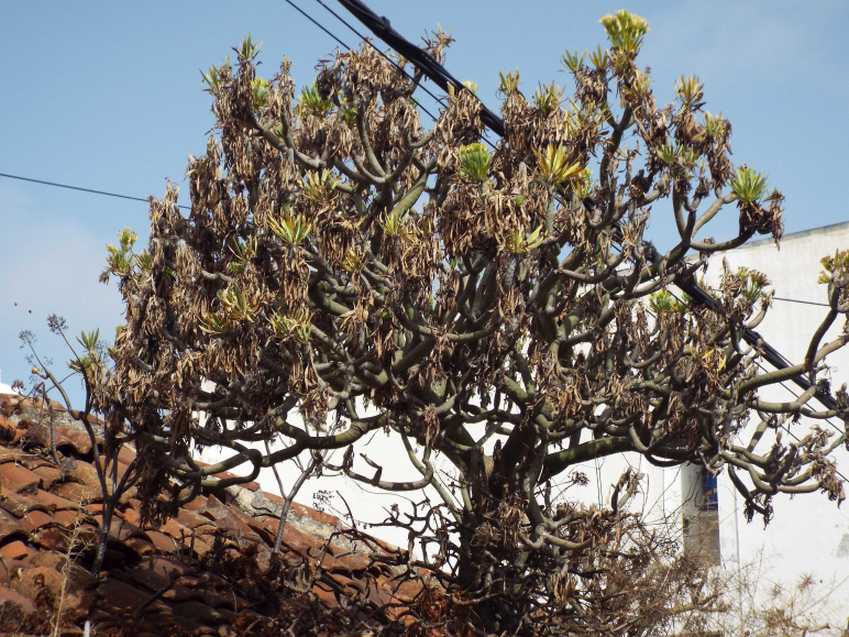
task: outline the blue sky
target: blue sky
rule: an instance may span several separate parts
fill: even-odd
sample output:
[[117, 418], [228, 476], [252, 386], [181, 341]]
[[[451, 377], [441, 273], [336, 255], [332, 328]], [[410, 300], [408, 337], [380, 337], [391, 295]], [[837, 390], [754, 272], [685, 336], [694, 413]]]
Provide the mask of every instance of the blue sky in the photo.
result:
[[[559, 61], [564, 49], [590, 50], [605, 40], [597, 18], [623, 6], [648, 18], [651, 27], [640, 61], [650, 67], [659, 98], [669, 99], [676, 76], [696, 73], [706, 84], [707, 110], [723, 113], [732, 120], [735, 159], [760, 169], [787, 195], [785, 225], [790, 232], [847, 220], [845, 190], [849, 134], [849, 60], [844, 45], [849, 22], [849, 4], [839, 1], [783, 2], [525, 2], [433, 0], [423, 3], [370, 0], [369, 4], [412, 40], [438, 25], [458, 39], [448, 53], [447, 66], [458, 78], [477, 81], [481, 97], [494, 109], [498, 70], [521, 70], [524, 90], [530, 94], [539, 82], [567, 80]], [[33, 0], [5, 5], [0, 26], [0, 47], [7, 87], [0, 108], [3, 135], [0, 150], [0, 171], [144, 196], [162, 193], [167, 178], [181, 184], [187, 154], [202, 152], [211, 123], [208, 95], [202, 91], [199, 70], [220, 62], [247, 32], [263, 43], [264, 72], [270, 77], [284, 54], [293, 60], [296, 81], [309, 82], [316, 62], [334, 51], [334, 43], [281, 0], [235, 2], [59, 3]], [[39, 349], [59, 363], [67, 356], [43, 326], [49, 312], [66, 315], [73, 333], [96, 326], [109, 335], [120, 320], [121, 307], [116, 288], [96, 283], [104, 262], [105, 247], [122, 227], [131, 226], [146, 236], [146, 204], [105, 198], [0, 179], [0, 367], [3, 381], [28, 377], [28, 368], [17, 342], [18, 331], [29, 328], [39, 336]], [[313, 0], [295, 0], [350, 45], [357, 39]], [[658, 210], [650, 234], [660, 242], [670, 236], [666, 217]]]

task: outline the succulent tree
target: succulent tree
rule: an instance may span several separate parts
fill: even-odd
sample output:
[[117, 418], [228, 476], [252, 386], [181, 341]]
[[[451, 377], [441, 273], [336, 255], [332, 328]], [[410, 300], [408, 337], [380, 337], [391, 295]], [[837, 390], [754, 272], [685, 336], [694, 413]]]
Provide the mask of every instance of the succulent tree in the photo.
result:
[[[829, 309], [802, 362], [782, 371], [761, 371], [757, 352], [743, 343], [740, 326], [757, 326], [771, 306], [770, 282], [752, 270], [726, 271], [711, 292], [714, 309], [675, 294], [675, 283], [693, 280], [709, 256], [741, 245], [758, 233], [780, 238], [782, 197], [753, 169], [730, 162], [731, 123], [704, 110], [703, 86], [694, 76], [679, 79], [675, 104], [659, 106], [636, 56], [648, 28], [645, 20], [624, 11], [602, 19], [610, 47], [563, 57], [575, 85], [570, 99], [553, 83], [525, 97], [516, 72], [500, 77], [506, 136], [491, 148], [481, 143], [480, 103], [470, 88], [451, 90], [435, 123], [425, 123], [412, 97], [420, 78], [412, 68], [405, 74], [370, 47], [339, 54], [319, 66], [314, 85], [297, 91], [286, 60], [271, 80], [257, 76], [257, 47], [249, 38], [237, 51], [237, 60], [205, 73], [217, 125], [204, 155], [188, 161], [190, 212], [180, 211], [175, 187], [151, 204], [149, 245], [138, 253], [131, 232], [112, 248], [104, 278], [116, 277], [127, 311], [111, 352], [114, 362], [93, 390], [97, 407], [119, 413], [136, 433], [151, 515], [175, 507], [204, 488], [254, 479], [259, 471], [311, 451], [346, 449], [339, 471], [387, 490], [433, 489], [439, 500], [392, 521], [409, 529], [423, 549], [408, 555], [417, 573], [428, 570], [473, 624], [490, 631], [636, 634], [706, 600], [703, 579], [674, 560], [675, 547], [627, 508], [639, 476], [623, 474], [607, 507], [587, 506], [553, 493], [554, 480], [581, 480], [579, 462], [632, 451], [663, 467], [690, 462], [730, 471], [751, 512], [770, 516], [773, 495], [821, 490], [837, 501], [844, 495], [829, 454], [846, 440], [814, 426], [798, 430], [798, 416], [846, 418], [846, 393], [838, 392], [839, 411], [819, 409], [810, 390], [793, 402], [770, 402], [763, 391], [798, 374], [817, 384], [826, 369], [826, 357], [849, 341], [846, 329], [826, 344], [823, 334], [849, 310], [849, 258], [842, 252], [825, 262]], [[354, 446], [381, 428], [392, 432], [422, 479], [398, 484], [355, 457]], [[643, 239], [653, 211], [677, 227], [678, 239], [661, 254]], [[717, 240], [706, 235], [710, 222], [737, 209], [737, 235]], [[195, 446], [221, 445], [229, 454], [212, 467], [191, 460]], [[450, 38], [436, 33], [424, 45], [440, 61]], [[253, 469], [243, 478], [216, 479], [213, 475], [246, 463]], [[433, 471], [437, 453], [454, 466], [450, 478]], [[797, 427], [797, 440], [781, 436], [782, 427]], [[266, 453], [254, 443], [280, 442]], [[667, 594], [678, 586], [688, 603]]]

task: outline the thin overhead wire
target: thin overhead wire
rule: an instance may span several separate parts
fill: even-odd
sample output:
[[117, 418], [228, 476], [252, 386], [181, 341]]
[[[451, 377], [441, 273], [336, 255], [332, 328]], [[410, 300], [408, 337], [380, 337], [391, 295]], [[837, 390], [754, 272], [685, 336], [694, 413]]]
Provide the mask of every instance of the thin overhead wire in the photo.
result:
[[[398, 70], [413, 82], [417, 81], [406, 70], [375, 45], [368, 37], [364, 35], [336, 12], [325, 4], [322, 0], [314, 0], [326, 10], [334, 16], [344, 25], [361, 39], [365, 43], [371, 47], [394, 66]], [[445, 102], [445, 97], [436, 95], [429, 89], [419, 82], [416, 88], [421, 88], [424, 92], [442, 106]], [[489, 139], [484, 131], [481, 135], [481, 139], [492, 149], [496, 149], [496, 144]], [[411, 96], [411, 99], [430, 116], [435, 123], [438, 119]], [[454, 79], [453, 83], [455, 87], [464, 90], [470, 90], [468, 87]], [[425, 79], [433, 79], [425, 73]], [[483, 102], [476, 96], [479, 102], [483, 107]]]
[[[795, 392], [785, 381], [780, 381], [780, 386], [790, 393], [794, 398], [798, 399], [800, 395]], [[831, 307], [826, 304], [819, 304], [811, 302], [785, 298], [781, 300], [816, 305], [823, 305], [826, 307]], [[819, 391], [814, 395], [824, 406], [832, 410], [836, 410], [836, 403], [834, 406], [826, 404], [820, 397]], [[826, 418], [825, 421], [841, 435], [844, 433], [839, 427], [832, 422], [830, 418]], [[754, 361], [763, 372], [768, 371], [760, 361], [756, 360]], [[685, 302], [673, 292], [669, 292], [678, 302], [683, 304]], [[756, 350], [760, 356], [778, 368], [767, 358], [755, 347]], [[789, 366], [790, 362], [784, 357], [785, 362]]]
[[[347, 51], [351, 51], [352, 48], [307, 12], [296, 4], [293, 0], [283, 0], [309, 21], [323, 32], [329, 36]], [[360, 37], [388, 60], [402, 73], [411, 80], [413, 79], [406, 71], [377, 48], [369, 41], [360, 35]], [[428, 109], [415, 98], [411, 95], [411, 100], [425, 113], [435, 122], [438, 118]], [[435, 96], [422, 86], [422, 88], [431, 95], [439, 102], [439, 98]], [[336, 15], [336, 13], [321, 3], [330, 12]], [[359, 35], [353, 28], [349, 26], [353, 31]], [[337, 15], [337, 18], [342, 19]]]
[[[786, 384], [786, 381], [780, 381], [779, 385], [789, 393], [797, 400], [800, 396], [790, 386]], [[821, 418], [816, 420], [823, 420], [833, 428], [838, 434], [844, 435], [844, 432], [837, 425], [832, 422], [830, 417], [828, 418]], [[765, 373], [769, 371], [760, 361], [755, 361], [758, 367]]]
[[827, 303], [796, 299], [784, 297], [773, 296], [772, 299], [779, 301], [816, 306], [825, 307], [831, 307]]
[[[10, 173], [0, 172], [0, 177], [51, 187], [65, 189], [84, 193], [145, 203], [149, 204], [151, 199], [112, 191], [87, 187], [45, 179], [31, 177]], [[307, 13], [291, 0], [285, 0], [288, 4], [318, 28], [330, 37], [346, 50], [350, 51], [351, 47]], [[373, 47], [409, 78], [413, 79], [410, 75], [349, 25], [349, 27]], [[416, 105], [434, 121], [438, 119], [433, 113], [414, 98], [412, 99]], [[439, 102], [439, 97], [435, 95], [424, 87], [419, 86]], [[341, 20], [343, 19], [323, 3], [319, 3]], [[190, 205], [178, 204], [179, 209], [191, 210]]]
[[[380, 49], [368, 38], [364, 35], [340, 15], [321, 0], [314, 0], [369, 46], [385, 59], [410, 80], [414, 79], [404, 68]], [[444, 103], [444, 97], [436, 95], [425, 86], [418, 85], [424, 92], [439, 103]]]
[[[800, 396], [784, 381], [780, 381], [779, 385], [789, 393], [797, 400]], [[849, 431], [845, 432], [832, 422], [830, 418], [825, 418], [824, 421], [828, 424], [840, 435], [849, 435]], [[780, 427], [798, 443], [802, 440], [784, 424], [782, 423]], [[835, 468], [836, 474], [849, 486], [849, 478]], [[764, 373], [769, 371], [757, 358], [754, 362]], [[680, 303], [683, 301], [671, 291], [672, 296]]]
[[[15, 174], [0, 172], [0, 177], [48, 186], [92, 194], [146, 203], [150, 203], [151, 197], [146, 198], [114, 192], [102, 190], [37, 178], [23, 176]], [[189, 206], [178, 204], [179, 208], [189, 210]]]
[[[314, 0], [363, 41], [366, 44], [372, 48], [412, 82], [441, 106], [445, 106], [445, 96], [440, 96], [436, 94], [416, 79], [397, 62], [387, 55], [384, 51], [380, 49], [366, 36], [321, 0]], [[496, 144], [489, 139], [484, 131], [481, 136], [482, 140], [493, 149], [496, 149]], [[411, 99], [436, 122], [438, 118], [435, 116], [411, 96]], [[459, 85], [466, 90], [471, 90], [463, 84]], [[426, 74], [423, 79], [430, 79]]]
[[389, 19], [384, 16], [378, 16], [360, 0], [338, 0], [342, 5], [379, 38], [385, 42], [401, 55], [420, 69], [425, 75], [446, 92], [452, 85], [456, 91], [467, 90], [473, 95], [480, 105], [480, 114], [482, 122], [500, 137], [504, 137], [506, 128], [503, 120], [488, 108], [478, 96], [453, 75], [441, 64], [434, 59], [430, 54], [406, 39], [392, 27]]
[[[151, 197], [146, 198], [110, 191], [91, 188], [49, 180], [30, 177], [10, 173], [0, 172], [0, 177], [91, 194], [146, 203], [150, 203]], [[291, 6], [322, 31], [348, 51], [351, 47], [298, 6], [291, 0], [284, 0]], [[320, 0], [315, 0], [322, 6], [342, 22], [365, 42], [374, 48], [408, 78], [413, 79], [406, 71], [377, 48], [366, 38]], [[501, 124], [500, 128], [487, 124], [496, 134], [503, 135], [503, 122], [488, 109], [476, 96], [484, 111], [491, 116], [483, 119], [494, 119]], [[816, 306], [829, 307], [828, 304], [785, 297], [772, 297], [776, 300]], [[468, 89], [445, 71], [446, 80], [462, 90]], [[436, 117], [413, 97], [413, 102], [435, 121]], [[800, 397], [784, 382], [780, 382], [781, 386], [796, 398]], [[827, 417], [825, 421], [842, 436], [843, 432]], [[799, 443], [800, 439], [786, 426], [782, 425], [783, 429]], [[425, 87], [418, 86], [439, 103], [441, 100]], [[834, 409], [833, 405], [828, 404], [823, 400], [818, 390], [816, 396], [825, 406]], [[849, 478], [836, 470], [837, 475], [849, 484]], [[786, 358], [776, 352], [786, 367], [789, 363]], [[759, 353], [777, 368], [782, 368], [760, 352]], [[180, 209], [189, 210], [190, 206], [177, 204]], [[760, 345], [768, 345], [762, 338], [758, 337]], [[757, 360], [757, 365], [764, 371], [768, 370]], [[491, 141], [483, 136], [484, 141], [494, 147]], [[697, 286], [699, 291], [706, 296], [706, 293]], [[350, 3], [339, 0], [344, 4]], [[833, 401], [829, 393], [828, 398]]]
[[[415, 78], [399, 64], [380, 49], [365, 35], [357, 29], [330, 7], [322, 0], [314, 0], [363, 41], [366, 44], [371, 47], [411, 81], [416, 82]], [[440, 96], [436, 94], [420, 82], [415, 85], [423, 91], [440, 105], [445, 106], [445, 96]], [[496, 144], [490, 140], [484, 131], [481, 135], [481, 139], [493, 149], [496, 149]], [[434, 122], [438, 119], [423, 107], [420, 103], [416, 102], [432, 119]], [[471, 90], [462, 83], [460, 86], [465, 90]], [[432, 79], [425, 75], [423, 79]], [[478, 99], [479, 103], [483, 103]]]

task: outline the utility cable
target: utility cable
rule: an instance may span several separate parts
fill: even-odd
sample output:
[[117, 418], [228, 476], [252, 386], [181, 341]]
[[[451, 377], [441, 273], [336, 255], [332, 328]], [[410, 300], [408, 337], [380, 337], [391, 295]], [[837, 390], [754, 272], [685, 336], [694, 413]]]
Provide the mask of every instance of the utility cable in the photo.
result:
[[778, 301], [817, 306], [830, 308], [830, 305], [826, 303], [783, 297], [773, 296], [772, 298]]
[[[794, 398], [798, 399], [800, 396], [800, 394], [797, 394], [791, 387], [786, 384], [786, 381], [779, 381], [779, 385], [792, 395]], [[832, 422], [830, 418], [825, 418], [821, 420], [825, 420], [835, 431], [841, 435], [844, 435], [844, 432], [836, 425]], [[769, 371], [764, 366], [759, 360], [755, 360], [755, 364], [765, 373]], [[683, 305], [684, 301], [673, 292], [669, 292], [676, 300], [676, 301]], [[763, 357], [761, 353], [758, 350], [758, 354]], [[827, 307], [831, 307], [829, 305], [823, 304]], [[803, 301], [796, 301], [799, 302], [806, 303]], [[845, 435], [849, 436], [849, 432]], [[790, 298], [786, 300], [791, 300]], [[829, 408], [834, 410], [834, 408]], [[788, 433], [790, 433], [788, 429]], [[810, 303], [812, 302], [807, 302]], [[798, 442], [798, 437], [797, 440]]]
[[[146, 198], [109, 191], [96, 189], [70, 184], [35, 178], [27, 177], [15, 174], [0, 172], [0, 177], [31, 183], [66, 189], [92, 194], [146, 203], [150, 203], [150, 198]], [[825, 303], [790, 298], [774, 296], [772, 299], [787, 302], [826, 307], [831, 307]], [[178, 204], [179, 209], [190, 210], [190, 205]]]
[[297, 5], [291, 0], [284, 0], [288, 4], [313, 24], [344, 48], [345, 50], [350, 51], [351, 47], [349, 46], [333, 33]]
[[[798, 443], [801, 443], [801, 439], [785, 424], [781, 423], [780, 427]], [[835, 473], [843, 480], [845, 484], [849, 485], [849, 477], [845, 476], [835, 465], [834, 469]], [[829, 419], [825, 419], [839, 434], [844, 435]], [[793, 392], [782, 382], [781, 386], [797, 398], [799, 397]], [[767, 371], [759, 362], [758, 365], [763, 371]]]
[[[358, 0], [338, 0], [379, 37], [416, 65], [446, 91], [449, 83], [459, 90], [469, 90], [441, 66], [426, 52], [405, 39], [392, 28], [388, 18], [378, 17], [368, 7]], [[743, 326], [743, 333], [745, 340], [776, 368], [786, 368], [791, 363], [755, 331]], [[677, 284], [677, 285], [695, 300], [716, 311], [718, 307], [716, 300], [691, 279]], [[503, 138], [505, 129], [503, 120], [490, 111], [482, 101], [475, 95], [481, 107], [481, 117], [491, 130]], [[818, 387], [816, 391], [816, 398], [827, 408], [835, 410], [837, 406], [831, 394]], [[363, 40], [377, 50], [372, 43], [320, 0], [315, 0]], [[805, 378], [793, 378], [794, 382], [806, 390], [811, 386]], [[815, 305], [826, 305], [781, 297], [777, 300]], [[648, 254], [657, 257], [657, 250], [648, 243]], [[403, 73], [409, 77], [407, 73], [384, 54], [379, 51]], [[840, 433], [839, 428], [827, 418], [827, 423]], [[789, 434], [798, 440], [795, 435], [785, 427]], [[782, 386], [789, 391], [787, 385], [782, 381]], [[848, 479], [838, 472], [842, 479]], [[792, 390], [791, 395], [798, 397]], [[485, 141], [491, 144], [484, 136]], [[291, 0], [285, 0], [291, 4]]]
[[[321, 0], [314, 0], [321, 6], [332, 15], [369, 46], [409, 79], [415, 81], [413, 77], [397, 62], [391, 58], [383, 51], [373, 44], [373, 42], [354, 27], [346, 20]], [[432, 98], [439, 103], [443, 103], [445, 98], [435, 94], [424, 86], [419, 86], [423, 91]]]
[[416, 66], [430, 79], [447, 93], [450, 85], [456, 90], [467, 90], [476, 97], [481, 107], [480, 114], [482, 122], [500, 137], [504, 137], [506, 130], [504, 121], [494, 113], [467, 87], [449, 72], [427, 52], [406, 39], [392, 27], [390, 21], [384, 16], [378, 16], [360, 0], [338, 0], [342, 5], [379, 38], [385, 42], [397, 52]]
[[[435, 94], [425, 86], [419, 83], [402, 67], [397, 62], [393, 60], [383, 51], [376, 47], [372, 41], [349, 23], [335, 11], [329, 7], [321, 0], [314, 0], [326, 10], [334, 16], [344, 25], [361, 39], [365, 43], [374, 49], [400, 72], [413, 82], [440, 105], [444, 105], [446, 99]], [[481, 139], [495, 151], [496, 145], [484, 134], [481, 135]], [[454, 87], [464, 90], [472, 90], [463, 84], [458, 82], [456, 78], [452, 78]], [[416, 102], [431, 118], [434, 122], [438, 121], [436, 117]], [[432, 78], [425, 73], [425, 77], [432, 80]], [[490, 113], [491, 116], [497, 118], [494, 114]], [[448, 91], [447, 86], [442, 87]], [[381, 18], [387, 22], [386, 18]], [[415, 103], [415, 98], [411, 98]], [[478, 99], [479, 103], [483, 103]]]
[[[391, 64], [400, 72], [441, 106], [445, 106], [445, 96], [439, 96], [418, 81], [397, 62], [387, 55], [384, 51], [380, 49], [366, 36], [354, 27], [346, 20], [321, 0], [314, 0], [363, 41]], [[411, 98], [435, 123], [438, 118], [425, 108], [411, 96]], [[481, 135], [481, 139], [494, 150], [497, 146], [484, 134]], [[462, 88], [466, 90], [471, 90], [461, 83]], [[424, 79], [430, 79], [426, 75]]]
[[[0, 172], [0, 177], [32, 183], [82, 192], [140, 202], [149, 203], [151, 198], [145, 198], [119, 193], [90, 188], [47, 180]], [[189, 210], [190, 206], [178, 204], [179, 208]]]
[[[146, 203], [150, 204], [150, 197], [146, 198], [132, 195], [49, 180], [19, 175], [10, 173], [0, 172], [0, 177], [41, 185], [108, 197]], [[332, 32], [290, 0], [284, 0], [291, 6], [317, 27], [329, 36], [346, 50], [352, 50], [349, 46]], [[412, 98], [419, 108], [435, 121], [437, 117], [414, 98]], [[411, 76], [381, 51], [376, 49], [411, 80]], [[189, 205], [177, 204], [179, 209], [188, 210], [192, 209]], [[430, 95], [435, 99], [440, 100], [433, 93], [422, 87]], [[321, 3], [324, 6], [341, 20], [340, 16]]]
[[[309, 21], [334, 40], [347, 51], [352, 51], [351, 47], [299, 6], [292, 0], [284, 0], [288, 4]], [[414, 103], [434, 121], [437, 121], [437, 117], [429, 110], [411, 95], [410, 98]], [[413, 78], [397, 64], [380, 51], [369, 42], [369, 44], [385, 57], [407, 77], [412, 80]], [[325, 7], [335, 15], [329, 8]]]

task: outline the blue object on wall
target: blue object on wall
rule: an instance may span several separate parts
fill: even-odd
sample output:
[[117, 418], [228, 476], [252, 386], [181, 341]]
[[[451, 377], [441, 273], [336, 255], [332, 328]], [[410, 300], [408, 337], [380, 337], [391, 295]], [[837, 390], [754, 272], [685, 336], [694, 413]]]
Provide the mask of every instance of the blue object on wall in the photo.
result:
[[703, 511], [714, 511], [718, 510], [718, 500], [717, 477], [703, 466], [702, 471]]

